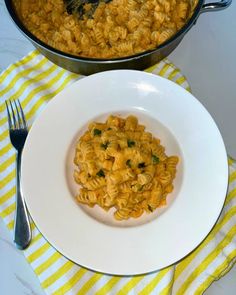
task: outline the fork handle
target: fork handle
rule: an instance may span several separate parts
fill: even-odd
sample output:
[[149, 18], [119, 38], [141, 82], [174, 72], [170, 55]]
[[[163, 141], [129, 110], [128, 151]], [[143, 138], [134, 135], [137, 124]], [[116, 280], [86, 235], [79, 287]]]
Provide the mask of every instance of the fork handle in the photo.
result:
[[21, 185], [20, 181], [21, 173], [21, 157], [22, 151], [18, 151], [18, 152], [16, 156], [16, 169], [17, 173], [16, 194], [16, 212], [15, 216], [14, 235], [14, 241], [17, 247], [18, 248], [22, 250], [26, 248], [29, 244], [31, 240], [31, 231], [28, 214], [27, 211], [24, 199], [22, 195]]

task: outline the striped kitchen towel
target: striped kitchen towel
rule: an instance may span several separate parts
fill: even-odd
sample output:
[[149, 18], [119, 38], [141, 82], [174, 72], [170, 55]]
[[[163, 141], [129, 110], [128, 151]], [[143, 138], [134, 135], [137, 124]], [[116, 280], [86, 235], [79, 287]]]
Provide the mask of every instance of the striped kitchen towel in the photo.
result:
[[[142, 295], [153, 294], [202, 294], [207, 287], [215, 280], [219, 278], [232, 268], [236, 258], [236, 163], [229, 157], [229, 165], [230, 173], [228, 193], [223, 210], [218, 221], [206, 239], [189, 255], [177, 264], [151, 274], [128, 277], [106, 275], [94, 272], [81, 267], [66, 259], [49, 244], [31, 221], [33, 237], [32, 243], [24, 252], [25, 257], [31, 265], [39, 279], [42, 287], [47, 294], [61, 295], [88, 294], [94, 295], [113, 294], [121, 295], [130, 294], [138, 294]], [[51, 99], [65, 87], [77, 80], [83, 78], [83, 76], [69, 72], [57, 66], [49, 61], [37, 51], [35, 50], [19, 61], [9, 66], [0, 76], [0, 215], [11, 232], [13, 231], [13, 223], [15, 207], [15, 151], [10, 144], [4, 100], [19, 98], [30, 126], [34, 120]], [[189, 86], [185, 78], [174, 65], [165, 59], [146, 71], [168, 78], [189, 90]]]

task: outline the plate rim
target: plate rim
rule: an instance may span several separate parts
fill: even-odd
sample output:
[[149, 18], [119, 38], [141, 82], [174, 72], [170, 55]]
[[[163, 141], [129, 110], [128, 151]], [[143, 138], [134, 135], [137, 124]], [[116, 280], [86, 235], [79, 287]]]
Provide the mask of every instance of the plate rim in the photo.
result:
[[[149, 73], [141, 72], [133, 70], [113, 70], [111, 71], [103, 72], [89, 76], [75, 82], [70, 86], [67, 87], [55, 96], [48, 104], [49, 104], [58, 103], [58, 99], [55, 103], [57, 97], [60, 97], [62, 93], [63, 93], [73, 85], [80, 83], [85, 79], [93, 79], [94, 76], [99, 77], [103, 77], [109, 74], [109, 75], [123, 74], [124, 72], [129, 73], [133, 73], [144, 76], [152, 76], [158, 79], [165, 80], [182, 89], [187, 92], [191, 97], [197, 101], [211, 119], [213, 122], [219, 134], [223, 144], [225, 154], [226, 162], [227, 164], [227, 155], [224, 143], [221, 134], [217, 125], [215, 121], [211, 115], [200, 101], [196, 97], [189, 93], [180, 86], [173, 82], [162, 77], [154, 75], [155, 74]], [[122, 274], [110, 272], [105, 272], [101, 270], [92, 268], [84, 265], [79, 264], [79, 262], [75, 261], [69, 257], [48, 239], [47, 235], [41, 231], [40, 227], [35, 221], [33, 215], [32, 218], [36, 226], [46, 240], [50, 245], [68, 259], [81, 266], [87, 269], [98, 272], [106, 274], [120, 275], [124, 276], [125, 275], [135, 275], [144, 274], [157, 271], [157, 269], [140, 273], [140, 272], [133, 274], [126, 274], [122, 273]], [[205, 239], [212, 229], [217, 221], [223, 208], [224, 201], [221, 206], [221, 210], [215, 220], [213, 224], [209, 230], [207, 234], [203, 234], [204, 237], [197, 244], [194, 249], [193, 249], [184, 256], [175, 261], [170, 264], [162, 267], [164, 268], [177, 262], [182, 259], [196, 249], [201, 242]], [[48, 105], [42, 112], [39, 116], [34, 122], [30, 131], [32, 135], [33, 129], [37, 121], [38, 122], [48, 108]], [[228, 184], [228, 180], [225, 190], [225, 198], [226, 195]], [[229, 172], [227, 168], [227, 181]], [[28, 202], [26, 197], [26, 204], [28, 208]], [[22, 160], [25, 156], [23, 151]], [[77, 85], [73, 87], [78, 87]], [[32, 207], [31, 209], [28, 211], [31, 211]], [[163, 268], [158, 268], [161, 269]]]

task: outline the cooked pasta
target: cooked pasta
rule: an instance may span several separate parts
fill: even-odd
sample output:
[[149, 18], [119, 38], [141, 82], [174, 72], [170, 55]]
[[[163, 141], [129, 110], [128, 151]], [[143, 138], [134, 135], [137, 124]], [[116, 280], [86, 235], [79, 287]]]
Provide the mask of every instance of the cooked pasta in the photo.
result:
[[77, 168], [74, 172], [74, 178], [76, 182], [82, 186], [76, 197], [78, 202], [92, 207], [97, 204], [107, 211], [111, 208], [115, 208], [114, 218], [118, 220], [125, 220], [131, 218], [138, 218], [145, 212], [150, 213], [159, 207], [165, 205], [167, 195], [173, 191], [173, 183], [176, 173], [176, 169], [179, 159], [177, 156], [167, 156], [165, 153], [165, 148], [160, 144], [160, 140], [152, 136], [150, 132], [145, 132], [145, 126], [139, 124], [137, 118], [131, 115], [126, 118], [110, 115], [107, 119], [105, 123], [99, 123], [93, 122], [89, 125], [88, 129], [80, 138], [77, 143], [75, 153], [74, 162]]
[[180, 29], [181, 29], [191, 16], [198, 0], [113, 0], [107, 3], [101, 1], [94, 13], [92, 18], [86, 15], [81, 19], [76, 15], [67, 13], [63, 0], [20, 0], [15, 2], [16, 9], [27, 29], [42, 41], [51, 46], [64, 52], [79, 56], [97, 58], [111, 58], [122, 57], [139, 53], [156, 48], [171, 37]]

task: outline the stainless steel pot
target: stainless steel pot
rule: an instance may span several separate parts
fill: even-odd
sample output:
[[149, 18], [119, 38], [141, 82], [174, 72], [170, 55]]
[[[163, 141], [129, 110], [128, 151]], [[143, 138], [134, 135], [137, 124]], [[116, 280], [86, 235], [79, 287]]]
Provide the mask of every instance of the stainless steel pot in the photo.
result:
[[29, 32], [24, 26], [15, 11], [12, 0], [5, 0], [6, 7], [13, 21], [21, 32], [26, 36], [41, 53], [54, 63], [70, 71], [86, 75], [102, 71], [114, 69], [131, 69], [142, 70], [158, 62], [168, 55], [176, 48], [190, 28], [193, 26], [201, 13], [206, 12], [220, 10], [226, 8], [231, 4], [232, 0], [222, 0], [218, 2], [207, 3], [203, 0], [200, 0], [196, 6], [192, 16], [183, 28], [171, 38], [156, 48], [156, 49], [139, 54], [122, 58], [110, 59], [100, 59], [84, 58], [65, 53], [51, 47], [41, 41]]

